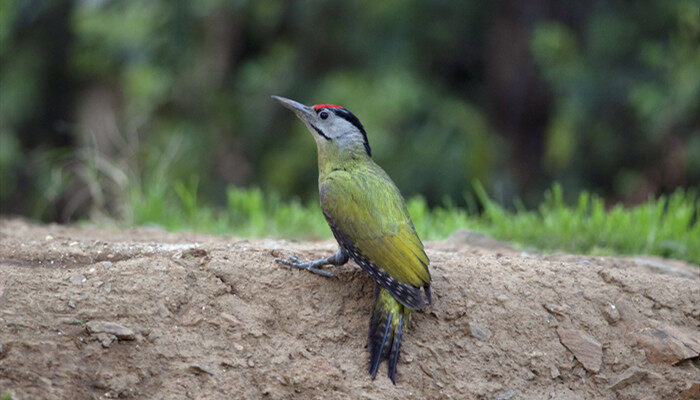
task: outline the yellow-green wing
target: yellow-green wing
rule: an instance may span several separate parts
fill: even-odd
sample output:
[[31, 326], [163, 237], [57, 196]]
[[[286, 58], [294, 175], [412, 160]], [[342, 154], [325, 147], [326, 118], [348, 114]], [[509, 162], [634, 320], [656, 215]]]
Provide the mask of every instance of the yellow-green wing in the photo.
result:
[[345, 171], [335, 171], [323, 178], [320, 183], [320, 196], [322, 209], [337, 240], [350, 254], [356, 262], [396, 298], [410, 308], [423, 308], [425, 304], [419, 288], [430, 286], [429, 260], [415, 230], [400, 192], [382, 169], [375, 165], [352, 170], [352, 174]]

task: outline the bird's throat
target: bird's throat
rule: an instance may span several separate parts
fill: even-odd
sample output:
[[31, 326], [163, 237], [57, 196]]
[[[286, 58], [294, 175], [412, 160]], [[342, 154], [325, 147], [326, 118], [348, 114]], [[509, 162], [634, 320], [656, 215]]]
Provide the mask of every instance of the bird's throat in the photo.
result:
[[356, 151], [352, 150], [341, 150], [334, 146], [322, 146], [318, 145], [318, 163], [319, 177], [323, 177], [336, 170], [344, 170], [350, 172], [355, 169], [369, 166], [374, 163], [363, 150]]

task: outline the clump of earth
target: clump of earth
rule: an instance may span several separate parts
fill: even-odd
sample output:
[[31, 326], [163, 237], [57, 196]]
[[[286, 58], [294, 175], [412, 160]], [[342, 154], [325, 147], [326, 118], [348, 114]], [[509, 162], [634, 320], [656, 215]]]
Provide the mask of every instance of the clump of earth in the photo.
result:
[[356, 398], [539, 399], [700, 399], [700, 268], [682, 262], [648, 257], [594, 257], [578, 255], [525, 253], [471, 232], [460, 232], [447, 241], [425, 243], [431, 262], [434, 304], [426, 312], [415, 313], [403, 339], [395, 387], [387, 377], [384, 363], [375, 381], [369, 379], [366, 337], [374, 283], [354, 263], [328, 268], [338, 279], [322, 277], [274, 263], [276, 256], [315, 259], [333, 254], [337, 245], [331, 241], [301, 242], [266, 239], [245, 240], [233, 237], [188, 233], [173, 234], [154, 228], [119, 230], [36, 224], [18, 219], [0, 220], [0, 395], [9, 391], [13, 399], [91, 399]]

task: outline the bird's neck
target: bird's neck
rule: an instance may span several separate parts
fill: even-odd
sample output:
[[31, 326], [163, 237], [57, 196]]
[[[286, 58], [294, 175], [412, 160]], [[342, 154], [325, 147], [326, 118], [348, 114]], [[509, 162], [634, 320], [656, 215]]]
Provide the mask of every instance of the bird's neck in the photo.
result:
[[334, 171], [341, 170], [350, 171], [354, 169], [374, 165], [374, 163], [364, 149], [353, 151], [337, 151], [334, 149], [327, 149], [324, 151], [319, 151], [318, 158], [319, 177], [322, 178]]

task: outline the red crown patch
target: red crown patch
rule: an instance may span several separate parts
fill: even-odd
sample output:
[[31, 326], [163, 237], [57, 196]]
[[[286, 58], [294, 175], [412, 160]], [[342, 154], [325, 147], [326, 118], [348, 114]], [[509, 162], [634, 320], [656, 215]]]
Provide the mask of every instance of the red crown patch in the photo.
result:
[[343, 107], [337, 105], [327, 104], [317, 104], [313, 106], [314, 110], [318, 110], [322, 108], [333, 108], [342, 109]]

